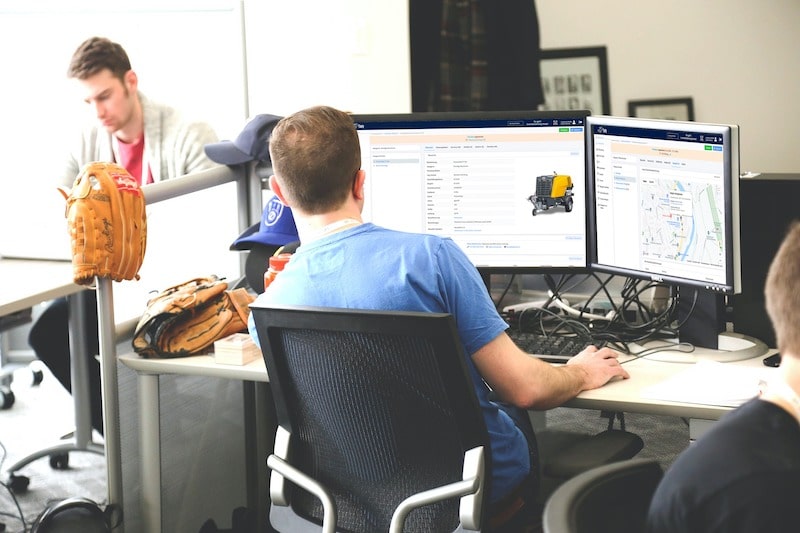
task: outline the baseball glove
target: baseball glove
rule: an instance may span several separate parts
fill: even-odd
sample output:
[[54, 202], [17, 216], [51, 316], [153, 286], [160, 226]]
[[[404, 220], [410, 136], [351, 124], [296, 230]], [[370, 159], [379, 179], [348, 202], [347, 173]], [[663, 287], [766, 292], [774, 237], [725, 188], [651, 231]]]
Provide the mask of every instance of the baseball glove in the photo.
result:
[[144, 258], [146, 243], [146, 220], [144, 196], [136, 180], [122, 167], [113, 163], [93, 162], [84, 166], [69, 191], [63, 188], [59, 189], [66, 199], [66, 216], [71, 240], [73, 275], [75, 284], [91, 285], [96, 277], [109, 277], [116, 281], [139, 279], [138, 272]]
[[190, 280], [166, 289], [149, 300], [145, 312], [137, 324], [132, 342], [134, 350], [142, 357], [159, 358], [179, 357], [202, 353], [209, 349], [215, 341], [234, 333], [246, 331], [250, 304], [255, 298], [243, 288], [228, 290], [226, 281], [210, 276]]

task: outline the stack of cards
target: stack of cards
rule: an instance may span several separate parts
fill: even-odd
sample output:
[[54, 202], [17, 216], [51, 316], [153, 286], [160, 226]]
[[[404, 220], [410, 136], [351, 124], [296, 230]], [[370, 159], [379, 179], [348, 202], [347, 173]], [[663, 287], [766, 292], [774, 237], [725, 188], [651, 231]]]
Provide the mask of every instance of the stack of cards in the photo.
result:
[[224, 338], [214, 342], [214, 357], [216, 363], [234, 365], [245, 365], [262, 356], [260, 350], [248, 333], [235, 333]]

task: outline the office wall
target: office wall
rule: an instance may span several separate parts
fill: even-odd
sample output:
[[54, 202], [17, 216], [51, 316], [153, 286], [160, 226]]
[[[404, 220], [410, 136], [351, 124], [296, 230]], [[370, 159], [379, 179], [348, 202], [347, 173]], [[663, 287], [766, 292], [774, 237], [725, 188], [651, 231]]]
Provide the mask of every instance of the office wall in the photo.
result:
[[[92, 33], [105, 33], [128, 45], [146, 90], [210, 119], [224, 139], [237, 134], [248, 115], [264, 112], [284, 114], [308, 105], [325, 103], [362, 113], [407, 111], [410, 107], [407, 0], [201, 0], [128, 3], [90, 0], [75, 2], [0, 0], [0, 40], [5, 51], [0, 64], [6, 82], [0, 89], [4, 123], [0, 128], [0, 142], [7, 163], [40, 155], [44, 149], [38, 139], [45, 129], [54, 140], [74, 123], [78, 106], [65, 92], [63, 73], [70, 54], [81, 38]], [[745, 170], [793, 172], [800, 170], [800, 151], [794, 149], [800, 104], [794, 89], [800, 85], [798, 59], [800, 4], [795, 0], [673, 0], [664, 3], [657, 0], [536, 0], [543, 48], [602, 45], [608, 46], [612, 114], [627, 114], [627, 100], [679, 96], [693, 96], [697, 121], [736, 122], [742, 127], [742, 165]], [[241, 68], [240, 28], [246, 35], [247, 84]], [[113, 23], [96, 13], [117, 10]], [[234, 11], [240, 7], [244, 10], [243, 25]]]
[[407, 0], [244, 0], [250, 106], [251, 113], [268, 112], [281, 115], [312, 105], [325, 104], [358, 113], [405, 112], [410, 110], [410, 77], [407, 12]]
[[[795, 93], [800, 84], [798, 64], [800, 5], [796, 0], [672, 0], [665, 2], [658, 0], [536, 0], [543, 48], [605, 45], [608, 49], [611, 113], [626, 116], [628, 100], [683, 96], [693, 97], [697, 121], [738, 123], [741, 127], [742, 170], [768, 172], [795, 172], [800, 170], [800, 150], [795, 149], [800, 121], [800, 100]], [[410, 109], [406, 0], [292, 0], [245, 0], [250, 107], [251, 112], [275, 112], [281, 115], [307, 105], [327, 103], [357, 112], [401, 112]]]
[[666, 2], [657, 0], [536, 0], [543, 48], [607, 45], [612, 115], [627, 115], [627, 100], [689, 96], [694, 98], [695, 120], [740, 124], [742, 170], [766, 172], [795, 172], [800, 170], [800, 151], [796, 148], [800, 127], [800, 98], [796, 95], [800, 84], [800, 33], [800, 3], [796, 0], [671, 0]]

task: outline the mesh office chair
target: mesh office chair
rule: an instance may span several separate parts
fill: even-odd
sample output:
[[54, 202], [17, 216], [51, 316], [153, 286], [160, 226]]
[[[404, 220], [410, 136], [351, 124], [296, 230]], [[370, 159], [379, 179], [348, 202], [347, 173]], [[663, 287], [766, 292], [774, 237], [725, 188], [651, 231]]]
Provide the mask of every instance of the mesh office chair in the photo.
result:
[[252, 310], [272, 388], [278, 425], [274, 450], [267, 462], [270, 469], [271, 525], [279, 531], [326, 531], [402, 531], [404, 526], [411, 531], [479, 531], [486, 498], [485, 476], [489, 471], [488, 436], [451, 315], [444, 314], [368, 311], [298, 307], [276, 309], [252, 305]]
[[645, 528], [647, 512], [654, 492], [663, 475], [663, 471], [657, 460], [631, 459], [594, 468], [575, 476], [556, 489], [546, 504], [543, 519], [543, 533], [642, 533]]

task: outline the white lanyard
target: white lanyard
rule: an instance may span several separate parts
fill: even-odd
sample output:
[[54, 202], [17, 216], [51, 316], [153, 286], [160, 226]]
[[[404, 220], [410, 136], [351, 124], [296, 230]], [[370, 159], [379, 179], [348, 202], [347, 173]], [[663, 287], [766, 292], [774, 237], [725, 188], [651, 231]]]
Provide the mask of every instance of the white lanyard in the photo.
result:
[[[142, 186], [148, 183], [149, 179], [149, 159], [145, 144], [145, 140], [143, 136], [142, 143], [142, 166], [141, 171], [142, 173], [140, 183]], [[112, 134], [111, 136], [112, 144], [112, 150], [115, 163], [121, 164], [121, 158], [119, 150], [119, 141], [116, 136]]]
[[360, 220], [352, 218], [344, 218], [328, 224], [323, 227], [312, 236], [311, 240], [315, 240], [339, 231], [348, 227], [360, 225], [362, 223]]

